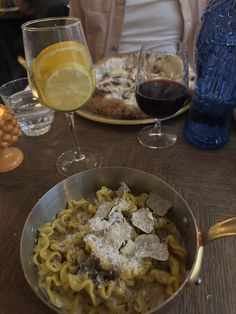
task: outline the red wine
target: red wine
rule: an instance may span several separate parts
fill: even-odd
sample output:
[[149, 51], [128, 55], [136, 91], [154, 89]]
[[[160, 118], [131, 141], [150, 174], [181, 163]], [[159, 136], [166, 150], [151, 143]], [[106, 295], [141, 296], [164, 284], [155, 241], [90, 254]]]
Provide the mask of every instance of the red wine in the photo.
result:
[[162, 79], [164, 80], [155, 80], [147, 81], [143, 83], [137, 88], [136, 93], [136, 100], [141, 110], [146, 114], [153, 117], [160, 118], [164, 118], [172, 115], [178, 111], [183, 105], [187, 97], [187, 88], [181, 84], [175, 81]]

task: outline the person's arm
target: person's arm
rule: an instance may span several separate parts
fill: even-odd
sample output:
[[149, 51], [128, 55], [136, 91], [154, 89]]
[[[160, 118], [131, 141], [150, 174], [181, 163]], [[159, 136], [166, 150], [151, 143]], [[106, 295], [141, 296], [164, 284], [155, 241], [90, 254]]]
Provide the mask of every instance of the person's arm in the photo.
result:
[[22, 0], [25, 2], [29, 1], [32, 5], [33, 11], [34, 9], [34, 14], [35, 18], [42, 18], [54, 16], [67, 16], [69, 13], [66, 0]]

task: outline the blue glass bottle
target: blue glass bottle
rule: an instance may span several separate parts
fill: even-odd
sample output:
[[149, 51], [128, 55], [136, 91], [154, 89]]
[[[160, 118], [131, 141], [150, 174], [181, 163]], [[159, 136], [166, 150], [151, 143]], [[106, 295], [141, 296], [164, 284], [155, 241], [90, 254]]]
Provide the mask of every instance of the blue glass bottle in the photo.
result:
[[185, 129], [185, 136], [188, 140], [199, 148], [208, 149], [214, 149], [223, 146], [229, 141], [230, 133], [230, 128], [233, 110], [236, 106], [236, 0], [210, 0], [209, 4], [205, 11], [202, 19], [202, 23], [196, 46], [196, 80], [192, 105], [186, 120]]

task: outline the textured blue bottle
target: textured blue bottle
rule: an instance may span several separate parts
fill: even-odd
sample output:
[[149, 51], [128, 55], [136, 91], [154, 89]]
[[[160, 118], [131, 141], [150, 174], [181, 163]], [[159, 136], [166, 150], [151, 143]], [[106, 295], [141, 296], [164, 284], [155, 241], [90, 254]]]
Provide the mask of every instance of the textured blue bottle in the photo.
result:
[[211, 0], [203, 16], [201, 29], [198, 38], [196, 48], [196, 81], [192, 106], [186, 120], [185, 131], [185, 136], [188, 140], [199, 148], [214, 149], [223, 146], [229, 141], [230, 131], [233, 109], [236, 105], [236, 0]]

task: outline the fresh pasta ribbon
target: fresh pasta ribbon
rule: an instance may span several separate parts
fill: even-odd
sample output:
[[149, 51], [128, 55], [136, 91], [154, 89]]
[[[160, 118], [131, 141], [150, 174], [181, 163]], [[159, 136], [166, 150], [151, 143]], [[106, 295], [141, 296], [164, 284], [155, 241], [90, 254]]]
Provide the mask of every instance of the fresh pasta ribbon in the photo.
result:
[[63, 253], [66, 249], [66, 247], [64, 242], [53, 242], [52, 244], [51, 242], [50, 249], [53, 251], [57, 251], [61, 253]]
[[179, 239], [173, 237], [175, 236], [172, 235], [168, 235], [165, 241], [168, 246], [172, 249], [175, 254], [179, 255], [183, 259], [187, 257], [187, 252], [185, 248], [181, 245]]
[[95, 294], [94, 293], [94, 284], [91, 279], [82, 279], [81, 276], [77, 275], [68, 274], [68, 278], [69, 284], [72, 290], [78, 292], [79, 292], [84, 289], [87, 291], [91, 299], [93, 305], [95, 306], [99, 304], [100, 303]]
[[49, 238], [52, 234], [53, 236], [54, 230], [50, 223], [48, 223], [38, 228], [38, 232], [42, 235], [40, 236], [45, 236]]
[[40, 234], [40, 236], [38, 240], [38, 242], [34, 248], [34, 252], [39, 252], [40, 256], [44, 254], [42, 254], [40, 253], [45, 251], [46, 251], [49, 246], [50, 242], [48, 236], [44, 234]]
[[77, 209], [75, 210], [81, 209], [86, 211], [89, 203], [88, 201], [84, 199], [79, 199], [81, 200], [70, 200], [68, 203], [68, 209], [75, 209], [73, 210]]
[[61, 254], [60, 253], [55, 251], [56, 252], [52, 252], [49, 256], [47, 260], [45, 261], [45, 265], [49, 270], [53, 272], [57, 272], [60, 271], [61, 267], [61, 263], [60, 262], [62, 258]]
[[61, 226], [60, 219], [57, 219], [52, 223], [54, 228], [56, 231], [57, 232], [61, 234], [65, 234], [66, 232], [66, 227], [62, 225]]
[[68, 262], [64, 262], [61, 267], [59, 275], [60, 277], [61, 283], [64, 287], [65, 286], [68, 284], [68, 274], [75, 274], [77, 270], [77, 266], [73, 266], [72, 264]]
[[65, 214], [61, 215], [59, 219], [60, 219], [60, 224], [64, 227], [66, 227], [68, 223], [68, 221], [69, 223], [72, 217], [72, 214], [68, 213], [63, 213]]
[[157, 217], [159, 218], [155, 220], [155, 226], [156, 228], [161, 230], [165, 230], [168, 235], [172, 235], [175, 239], [181, 240], [182, 237], [181, 236], [179, 232], [179, 231], [175, 225], [172, 221], [165, 217]]
[[39, 252], [34, 254], [33, 255], [33, 262], [38, 268], [40, 266], [42, 262], [42, 258], [40, 257], [40, 253]]
[[46, 282], [51, 288], [52, 283], [53, 284], [58, 287], [61, 285], [60, 278], [59, 279], [58, 274], [54, 274], [51, 276], [47, 276], [46, 278]]
[[113, 198], [114, 193], [111, 190], [104, 186], [102, 186], [101, 189], [100, 189], [96, 192], [96, 196], [98, 201], [98, 203], [107, 202], [111, 202]]
[[167, 286], [166, 288], [166, 292], [171, 295], [172, 294], [177, 290], [179, 286], [179, 282], [177, 278], [174, 276], [165, 271], [155, 269], [150, 272], [150, 275], [154, 277], [156, 281], [160, 284]]
[[184, 278], [182, 273], [181, 264], [177, 259], [170, 255], [169, 260], [170, 271], [171, 275], [177, 278], [180, 284], [181, 283], [182, 283]]
[[88, 213], [91, 214], [95, 214], [97, 209], [97, 206], [91, 203], [89, 203], [87, 210]]
[[68, 215], [66, 214], [71, 215], [75, 212], [74, 208], [70, 207], [61, 211], [57, 214], [57, 218], [61, 219], [60, 218], [64, 215]]
[[105, 283], [101, 285], [100, 286], [98, 289], [98, 294], [101, 298], [106, 299], [110, 298], [112, 293], [113, 288], [111, 284], [107, 283]]
[[121, 314], [128, 313], [125, 310], [125, 304], [119, 304], [117, 303], [113, 300], [106, 300], [105, 303], [109, 311], [109, 313], [117, 314]]
[[118, 281], [118, 284], [114, 287], [113, 291], [114, 295], [119, 296], [124, 296], [126, 289], [126, 287], [123, 281], [121, 279], [119, 283]]
[[143, 296], [139, 293], [136, 298], [135, 301], [135, 308], [138, 314], [139, 313], [146, 313], [148, 311], [148, 307], [146, 302]]
[[125, 192], [122, 198], [128, 201], [130, 201], [130, 202], [132, 205], [132, 207], [130, 208], [137, 209], [138, 201], [138, 199], [132, 194], [128, 192]]
[[146, 193], [141, 193], [140, 195], [136, 196], [134, 196], [135, 200], [135, 202], [139, 208], [142, 208], [146, 206], [146, 201], [148, 197], [148, 194]]

